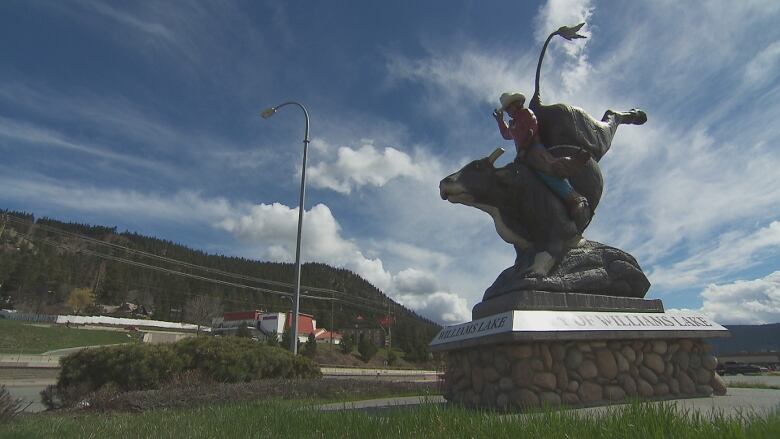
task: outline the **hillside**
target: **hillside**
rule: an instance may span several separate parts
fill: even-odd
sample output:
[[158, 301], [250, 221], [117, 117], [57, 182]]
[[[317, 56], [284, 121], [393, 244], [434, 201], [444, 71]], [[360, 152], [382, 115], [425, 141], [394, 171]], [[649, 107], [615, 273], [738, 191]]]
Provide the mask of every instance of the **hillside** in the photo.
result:
[[[143, 310], [155, 319], [203, 323], [221, 311], [260, 309], [271, 311], [290, 311], [294, 264], [262, 262], [242, 258], [208, 254], [173, 242], [129, 232], [118, 232], [115, 227], [60, 222], [55, 219], [35, 218], [32, 214], [0, 210], [0, 307], [38, 313], [69, 312], [73, 305], [73, 290], [78, 289], [94, 291], [95, 304], [83, 311], [97, 311], [99, 305], [117, 306], [127, 302], [143, 306]], [[392, 329], [393, 345], [416, 357], [427, 357], [427, 344], [440, 328], [437, 324], [394, 302], [381, 291], [353, 272], [319, 263], [306, 263], [301, 270], [302, 295], [301, 312], [313, 314], [321, 328], [379, 328], [378, 321], [389, 313], [396, 323]]]
[[731, 336], [727, 338], [712, 339], [710, 342], [713, 346], [713, 350], [716, 355], [728, 353], [751, 352], [780, 351], [780, 322], [775, 324], [755, 325], [724, 325], [730, 332]]

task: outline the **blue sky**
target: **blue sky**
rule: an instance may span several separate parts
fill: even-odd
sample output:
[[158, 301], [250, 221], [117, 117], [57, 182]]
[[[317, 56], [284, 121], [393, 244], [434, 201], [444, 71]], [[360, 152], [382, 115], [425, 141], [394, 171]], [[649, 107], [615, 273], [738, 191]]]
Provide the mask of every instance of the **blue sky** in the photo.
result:
[[[260, 119], [259, 110], [291, 99], [304, 103], [312, 116], [303, 258], [352, 269], [404, 304], [444, 324], [469, 320], [470, 310], [497, 275], [514, 261], [513, 249], [499, 239], [487, 214], [439, 199], [438, 181], [472, 159], [483, 157], [499, 145], [512, 149], [498, 134], [491, 113], [502, 91], [532, 91], [536, 60], [546, 35], [559, 27], [585, 21], [587, 39], [570, 42], [559, 39], [550, 46], [543, 70], [542, 93], [547, 102], [569, 102], [599, 117], [605, 109], [645, 108], [650, 119], [646, 126], [622, 126], [602, 164], [606, 191], [586, 237], [633, 253], [653, 283], [648, 298], [662, 298], [667, 308], [700, 310], [724, 324], [780, 322], [780, 125], [773, 120], [780, 114], [780, 4], [774, 1], [640, 2], [570, 0], [541, 2], [318, 2], [210, 1], [126, 2], [72, 1], [5, 1], [0, 6], [0, 207], [71, 221], [109, 225], [182, 243], [209, 252], [270, 260], [293, 261], [304, 119], [296, 107], [283, 108], [271, 120]], [[499, 166], [513, 159], [506, 153]]]

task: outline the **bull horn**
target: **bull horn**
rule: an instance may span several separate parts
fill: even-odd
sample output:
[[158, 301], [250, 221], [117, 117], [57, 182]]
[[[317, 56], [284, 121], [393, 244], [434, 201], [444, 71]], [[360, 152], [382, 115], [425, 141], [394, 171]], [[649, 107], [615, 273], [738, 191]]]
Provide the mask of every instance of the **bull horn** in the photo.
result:
[[488, 157], [488, 161], [492, 164], [506, 151], [503, 148], [499, 147], [497, 147]]

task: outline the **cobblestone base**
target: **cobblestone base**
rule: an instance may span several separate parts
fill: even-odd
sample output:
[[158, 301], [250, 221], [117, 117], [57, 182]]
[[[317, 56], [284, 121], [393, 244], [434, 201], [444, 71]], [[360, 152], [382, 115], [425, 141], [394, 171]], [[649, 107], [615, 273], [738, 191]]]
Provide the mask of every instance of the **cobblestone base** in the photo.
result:
[[726, 391], [726, 384], [714, 371], [717, 361], [709, 352], [710, 347], [700, 339], [671, 339], [667, 340], [636, 340], [614, 341], [543, 342], [488, 346], [449, 351], [447, 355], [447, 365], [444, 396], [448, 401], [462, 404], [468, 407], [508, 410], [548, 405], [580, 406], [622, 401], [628, 398], [649, 398], [656, 399], [698, 396], [723, 395]]

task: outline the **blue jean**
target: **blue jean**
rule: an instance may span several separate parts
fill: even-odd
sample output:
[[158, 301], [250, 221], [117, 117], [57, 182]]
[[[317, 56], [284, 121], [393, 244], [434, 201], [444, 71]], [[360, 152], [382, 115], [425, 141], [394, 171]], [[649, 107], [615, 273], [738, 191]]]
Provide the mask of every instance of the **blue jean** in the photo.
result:
[[535, 170], [536, 173], [548, 187], [562, 199], [566, 199], [573, 190], [572, 186], [568, 180], [551, 176], [547, 174], [537, 170]]

